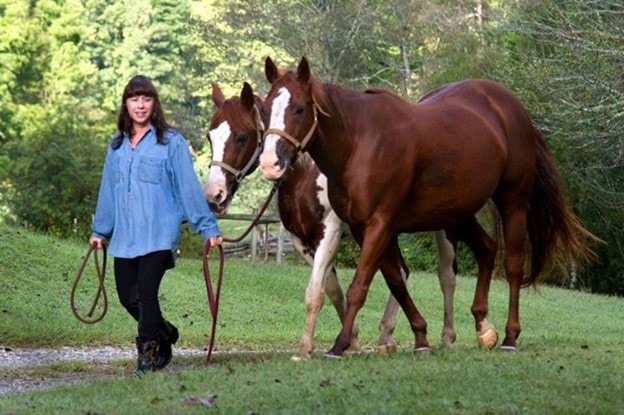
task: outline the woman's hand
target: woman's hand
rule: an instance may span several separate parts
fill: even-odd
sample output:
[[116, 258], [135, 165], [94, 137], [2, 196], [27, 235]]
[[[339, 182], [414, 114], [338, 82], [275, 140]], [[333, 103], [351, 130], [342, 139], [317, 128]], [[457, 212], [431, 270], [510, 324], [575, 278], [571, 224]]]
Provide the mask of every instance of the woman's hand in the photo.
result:
[[91, 246], [98, 251], [103, 249], [103, 241], [102, 239], [95, 236], [91, 236], [91, 237], [89, 240], [89, 245]]
[[221, 245], [223, 241], [223, 237], [219, 235], [220, 236], [214, 236], [209, 239], [211, 247], [212, 246], [214, 246]]

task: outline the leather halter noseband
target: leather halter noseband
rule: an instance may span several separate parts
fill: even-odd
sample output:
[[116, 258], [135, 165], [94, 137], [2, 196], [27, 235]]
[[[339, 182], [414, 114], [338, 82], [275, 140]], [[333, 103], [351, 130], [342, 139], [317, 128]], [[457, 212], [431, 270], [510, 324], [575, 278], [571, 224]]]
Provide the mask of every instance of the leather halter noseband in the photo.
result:
[[285, 139], [295, 146], [297, 154], [304, 152], [307, 145], [315, 132], [318, 125], [318, 113], [319, 111], [325, 115], [327, 115], [318, 105], [314, 99], [313, 101], [313, 123], [305, 137], [300, 141], [295, 138], [281, 129], [273, 128], [269, 128], [264, 134], [264, 140], [270, 134], [274, 134], [279, 136]]
[[239, 185], [243, 179], [250, 171], [261, 153], [264, 136], [264, 124], [261, 119], [260, 112], [257, 105], [254, 103], [254, 109], [256, 114], [257, 128], [257, 145], [253, 155], [245, 166], [240, 170], [238, 170], [224, 162], [220, 161], [212, 160], [209, 165], [210, 167], [215, 166], [220, 167], [233, 175]]

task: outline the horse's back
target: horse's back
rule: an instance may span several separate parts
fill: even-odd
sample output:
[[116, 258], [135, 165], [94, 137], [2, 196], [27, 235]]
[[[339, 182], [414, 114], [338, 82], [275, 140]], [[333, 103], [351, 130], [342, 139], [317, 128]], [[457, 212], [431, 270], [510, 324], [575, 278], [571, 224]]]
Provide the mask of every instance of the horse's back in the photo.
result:
[[[403, 205], [419, 213], [408, 220], [416, 230], [430, 230], [448, 223], [450, 217], [459, 221], [475, 212], [500, 188], [510, 189], [509, 183], [529, 181], [533, 178], [526, 175], [526, 171], [534, 171], [535, 149], [534, 127], [524, 107], [510, 91], [493, 81], [481, 80], [469, 80], [446, 85], [428, 94], [417, 104], [411, 104], [397, 96], [376, 92], [366, 94], [365, 98], [369, 103], [366, 113], [359, 118], [360, 124], [374, 123], [378, 128], [368, 128], [365, 141], [360, 134], [356, 148], [358, 164], [367, 159], [366, 165], [381, 166], [381, 159], [393, 161], [385, 166], [391, 168], [382, 176], [373, 171], [362, 183], [367, 186], [372, 182], [380, 183], [381, 188], [391, 188], [408, 196]], [[382, 197], [371, 202], [385, 204]], [[360, 217], [364, 217], [367, 208], [363, 207]], [[474, 177], [479, 177], [479, 185], [475, 186]], [[360, 189], [356, 185], [351, 187], [357, 193]], [[424, 222], [428, 222], [427, 229], [422, 229]], [[383, 128], [385, 132], [380, 135], [379, 128]]]
[[422, 108], [432, 107], [436, 111], [443, 111], [445, 107], [452, 106], [461, 107], [465, 110], [480, 115], [483, 121], [499, 125], [504, 135], [511, 137], [518, 131], [527, 132], [532, 132], [534, 128], [529, 115], [522, 103], [510, 90], [495, 81], [482, 79], [470, 79], [445, 85], [430, 92], [421, 98], [417, 105]]

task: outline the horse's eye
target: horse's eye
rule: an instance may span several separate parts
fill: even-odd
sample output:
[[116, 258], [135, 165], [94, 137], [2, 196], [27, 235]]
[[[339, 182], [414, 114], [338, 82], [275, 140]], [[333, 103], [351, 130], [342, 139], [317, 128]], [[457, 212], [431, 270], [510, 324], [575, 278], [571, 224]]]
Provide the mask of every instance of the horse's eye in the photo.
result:
[[245, 134], [237, 134], [234, 141], [236, 146], [241, 146], [245, 145], [248, 139], [248, 136]]
[[305, 110], [306, 109], [302, 106], [297, 106], [294, 110], [294, 114], [298, 116], [303, 114]]

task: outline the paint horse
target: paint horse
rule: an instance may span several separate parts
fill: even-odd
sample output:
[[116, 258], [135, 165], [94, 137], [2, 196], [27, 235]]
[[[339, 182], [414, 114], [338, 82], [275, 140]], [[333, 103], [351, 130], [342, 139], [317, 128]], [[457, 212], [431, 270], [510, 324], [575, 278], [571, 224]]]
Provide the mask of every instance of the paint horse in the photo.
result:
[[[380, 269], [392, 294], [396, 298], [408, 319], [415, 338], [414, 350], [428, 350], [427, 324], [412, 300], [399, 270], [399, 233], [444, 229], [450, 237], [466, 243], [476, 258], [478, 273], [475, 295], [471, 308], [480, 342], [489, 347], [492, 328], [487, 321], [489, 289], [498, 246], [476, 220], [475, 215], [490, 198], [494, 203], [501, 222], [504, 245], [503, 265], [509, 286], [509, 309], [502, 349], [516, 350], [521, 327], [519, 320], [519, 294], [522, 286], [538, 284], [552, 263], [567, 266], [580, 260], [591, 259], [593, 252], [587, 244], [595, 237], [581, 225], [567, 204], [557, 168], [541, 134], [534, 126], [525, 108], [511, 92], [495, 82], [484, 80], [469, 80], [446, 85], [426, 95], [415, 105], [392, 93], [379, 89], [360, 91], [321, 82], [312, 76], [308, 62], [304, 57], [295, 71], [280, 71], [271, 59], [265, 60], [265, 76], [272, 87], [263, 104], [263, 121], [267, 127], [259, 166], [266, 179], [279, 180], [301, 152], [308, 152], [327, 179], [329, 201], [340, 219], [347, 223], [361, 250], [356, 272], [347, 292], [347, 309], [342, 328], [327, 356], [341, 356], [350, 343], [349, 335], [375, 272]], [[525, 276], [524, 263], [530, 256], [530, 266]]]
[[[340, 321], [344, 320], [346, 305], [344, 295], [336, 277], [335, 258], [345, 227], [333, 211], [328, 201], [326, 176], [322, 175], [310, 157], [304, 154], [300, 156], [280, 183], [277, 192], [278, 209], [281, 221], [292, 236], [293, 245], [313, 268], [305, 296], [307, 314], [298, 352], [293, 356], [294, 360], [310, 357], [314, 347], [313, 340], [316, 318], [323, 305], [324, 293], [328, 295], [336, 310]], [[212, 148], [212, 160], [208, 179], [204, 191], [212, 210], [218, 214], [225, 212], [242, 180], [256, 169], [264, 128], [258, 111], [262, 103], [249, 84], [245, 83], [239, 97], [225, 99], [218, 85], [213, 84], [212, 98], [217, 110], [212, 118], [208, 135]], [[438, 275], [444, 298], [444, 326], [442, 332], [442, 345], [449, 346], [454, 342], [456, 337], [453, 321], [453, 299], [455, 287], [455, 253], [456, 243], [446, 239], [444, 232], [436, 232], [439, 261]], [[396, 344], [392, 336], [396, 323], [398, 304], [391, 295], [380, 323], [379, 351], [383, 352], [396, 350]], [[349, 335], [349, 346], [354, 350], [359, 350], [357, 329], [354, 325]], [[407, 278], [407, 268], [399, 256], [402, 271]]]

